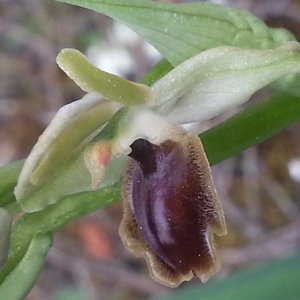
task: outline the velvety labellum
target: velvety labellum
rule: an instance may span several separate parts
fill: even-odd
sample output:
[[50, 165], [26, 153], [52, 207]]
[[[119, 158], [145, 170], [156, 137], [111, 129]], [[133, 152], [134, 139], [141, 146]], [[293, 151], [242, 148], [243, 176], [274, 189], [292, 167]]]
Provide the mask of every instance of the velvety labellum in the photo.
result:
[[136, 140], [131, 146], [132, 150], [131, 155], [132, 159], [126, 179], [126, 184], [123, 194], [125, 201], [125, 209], [124, 216], [120, 229], [121, 237], [129, 249], [138, 256], [145, 257], [149, 266], [152, 277], [164, 285], [175, 287], [185, 280], [189, 280], [194, 277], [199, 277], [204, 283], [221, 267], [216, 253], [212, 234], [222, 235], [226, 233], [226, 227], [222, 207], [218, 201], [207, 160], [201, 143], [198, 137], [187, 132], [177, 140], [167, 140], [159, 145], [155, 145], [143, 139]]

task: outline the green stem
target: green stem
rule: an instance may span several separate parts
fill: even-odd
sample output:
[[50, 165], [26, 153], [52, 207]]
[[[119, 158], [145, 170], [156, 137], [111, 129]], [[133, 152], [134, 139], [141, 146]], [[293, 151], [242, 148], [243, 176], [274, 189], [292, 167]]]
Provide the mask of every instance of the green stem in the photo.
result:
[[141, 81], [141, 83], [151, 86], [153, 84], [165, 75], [174, 68], [166, 59], [162, 59], [151, 69]]
[[300, 98], [286, 94], [278, 94], [261, 103], [255, 104], [222, 123], [208, 130], [200, 135], [202, 141], [210, 164], [213, 165], [240, 153], [246, 149], [255, 145], [265, 140], [276, 133], [300, 120]]
[[93, 192], [89, 192], [79, 193], [75, 195], [65, 197], [54, 205], [50, 205], [43, 210], [34, 213], [26, 214], [14, 225], [11, 237], [9, 254], [8, 259], [0, 274], [0, 284], [4, 281], [6, 277], [18, 264], [22, 259], [28, 248], [34, 235], [52, 235], [68, 223], [78, 218], [120, 199], [120, 184], [118, 183], [110, 187]]
[[1, 299], [8, 299], [13, 300], [24, 299], [30, 291], [38, 277], [41, 270], [45, 262], [45, 258], [52, 245], [52, 236], [44, 235], [34, 235], [22, 260], [8, 275], [0, 286]]
[[24, 161], [20, 160], [0, 168], [0, 207], [2, 207], [6, 209], [11, 213], [19, 212], [20, 211], [18, 205], [16, 204], [16, 200], [14, 194], [14, 188], [16, 184], [17, 180], [18, 177], [23, 165]]

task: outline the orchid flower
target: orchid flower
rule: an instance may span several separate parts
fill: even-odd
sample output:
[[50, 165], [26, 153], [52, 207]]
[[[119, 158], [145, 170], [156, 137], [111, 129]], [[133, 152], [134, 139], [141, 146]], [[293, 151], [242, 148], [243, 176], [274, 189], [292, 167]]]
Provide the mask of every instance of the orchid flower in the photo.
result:
[[183, 62], [150, 87], [129, 81], [98, 69], [90, 64], [84, 55], [74, 49], [64, 49], [57, 57], [58, 66], [87, 94], [82, 99], [62, 107], [39, 139], [25, 163], [15, 190], [16, 197], [24, 211], [29, 212], [40, 210], [68, 195], [109, 186], [122, 179], [122, 196], [124, 204], [124, 214], [119, 231], [122, 240], [130, 252], [146, 259], [152, 278], [166, 286], [175, 287], [184, 281], [197, 276], [205, 283], [221, 267], [214, 243], [214, 235], [226, 235], [226, 224], [223, 210], [215, 189], [208, 162], [201, 142], [197, 135], [185, 130], [182, 125], [192, 122], [205, 120], [221, 113], [229, 108], [246, 102], [254, 92], [282, 77], [300, 72], [300, 45], [295, 42], [289, 42], [277, 48], [266, 50], [251, 50], [232, 47], [218, 47], [200, 53]]

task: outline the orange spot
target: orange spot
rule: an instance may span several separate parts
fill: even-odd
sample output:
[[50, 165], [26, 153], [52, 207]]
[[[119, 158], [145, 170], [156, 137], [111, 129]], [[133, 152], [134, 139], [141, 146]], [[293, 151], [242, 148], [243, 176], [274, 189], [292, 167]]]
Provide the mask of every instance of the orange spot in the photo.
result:
[[111, 150], [109, 145], [107, 144], [102, 144], [94, 147], [93, 152], [94, 160], [100, 165], [105, 166], [110, 162], [111, 156]]

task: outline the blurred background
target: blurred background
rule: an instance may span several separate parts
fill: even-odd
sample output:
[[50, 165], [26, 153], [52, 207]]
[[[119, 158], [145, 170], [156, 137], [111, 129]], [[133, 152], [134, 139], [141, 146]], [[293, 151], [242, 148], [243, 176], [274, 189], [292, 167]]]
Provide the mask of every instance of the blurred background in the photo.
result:
[[[84, 52], [92, 63], [105, 70], [138, 82], [160, 58], [159, 53], [129, 29], [100, 14], [54, 1], [28, 0], [18, 1], [0, 0], [0, 166], [27, 156], [39, 136], [60, 107], [82, 97], [83, 92], [58, 69], [54, 59], [62, 48], [72, 47]], [[228, 235], [219, 240], [223, 268], [215, 277], [224, 277], [237, 270], [260, 264], [275, 258], [291, 254], [300, 248], [300, 123], [288, 128], [259, 145], [213, 167], [213, 173], [220, 199], [223, 204], [228, 224]], [[47, 257], [46, 263], [37, 283], [29, 295], [27, 300], [79, 300], [84, 299], [91, 300], [106, 299], [113, 300], [146, 299], [166, 295], [173, 291], [151, 281], [144, 260], [134, 258], [122, 245], [117, 232], [122, 215], [122, 203], [118, 202], [75, 221], [56, 234], [54, 246]], [[300, 39], [300, 1], [278, 0], [214, 0], [213, 2], [249, 10], [274, 27], [285, 27], [290, 30]], [[227, 118], [238, 110], [236, 109], [199, 125], [203, 131]], [[255, 95], [251, 101], [258, 101], [269, 92], [265, 90]], [[200, 285], [199, 280], [194, 280], [181, 286]], [[189, 2], [185, 1], [167, 1], [172, 2]]]

